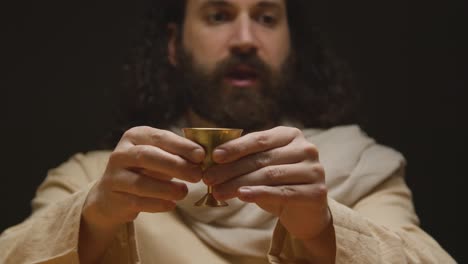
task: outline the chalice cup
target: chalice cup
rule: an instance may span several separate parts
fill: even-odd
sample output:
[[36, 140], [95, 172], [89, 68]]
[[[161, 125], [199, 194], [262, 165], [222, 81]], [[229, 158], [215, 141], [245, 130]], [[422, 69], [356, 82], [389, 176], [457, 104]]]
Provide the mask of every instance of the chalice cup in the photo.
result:
[[[243, 129], [217, 128], [182, 128], [183, 131], [186, 138], [200, 145], [204, 148], [206, 154], [205, 158], [201, 164], [201, 166], [203, 173], [210, 167], [215, 164], [212, 158], [213, 150], [218, 146], [233, 139], [239, 138], [241, 136]], [[215, 199], [212, 193], [214, 187], [210, 186], [207, 186], [207, 192], [200, 200], [195, 203], [195, 206], [206, 207], [218, 207], [229, 206], [225, 201], [219, 201]]]

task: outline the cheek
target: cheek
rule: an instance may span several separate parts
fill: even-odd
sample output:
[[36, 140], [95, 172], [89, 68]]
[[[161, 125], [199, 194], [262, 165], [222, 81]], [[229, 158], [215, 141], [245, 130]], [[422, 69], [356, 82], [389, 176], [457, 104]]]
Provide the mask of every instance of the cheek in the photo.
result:
[[290, 38], [289, 32], [283, 31], [273, 34], [266, 32], [261, 32], [262, 46], [260, 50], [260, 56], [264, 58], [268, 64], [272, 66], [275, 70], [279, 71], [282, 65], [286, 60], [290, 52], [291, 47]]
[[279, 71], [281, 67], [286, 60], [290, 52], [290, 44], [289, 39], [285, 42], [284, 38], [280, 38], [276, 43], [278, 43], [279, 44], [275, 46], [277, 47], [272, 48], [273, 52], [273, 56], [276, 56], [271, 60], [273, 60], [273, 64], [275, 69]]
[[203, 67], [207, 70], [213, 70], [216, 63], [226, 56], [226, 50], [225, 46], [226, 40], [226, 30], [219, 29], [217, 33], [212, 30], [196, 29], [197, 28], [184, 31], [183, 40], [183, 46], [193, 57], [196, 63]]

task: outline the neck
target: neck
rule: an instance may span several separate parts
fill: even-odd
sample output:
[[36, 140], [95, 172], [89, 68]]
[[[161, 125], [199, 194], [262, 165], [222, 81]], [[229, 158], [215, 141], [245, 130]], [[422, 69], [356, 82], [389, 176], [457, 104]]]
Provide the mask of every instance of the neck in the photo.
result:
[[[193, 109], [189, 109], [186, 114], [185, 116], [189, 126], [191, 127], [206, 128], [215, 128], [220, 126], [217, 124], [202, 117], [195, 112], [194, 113]], [[273, 128], [274, 126], [279, 125], [272, 121], [268, 123], [264, 126], [264, 127], [253, 130], [244, 129], [244, 132], [251, 132]]]
[[218, 126], [214, 123], [205, 119], [196, 113], [191, 109], [189, 109], [186, 114], [186, 119], [191, 127], [208, 128], [214, 128]]

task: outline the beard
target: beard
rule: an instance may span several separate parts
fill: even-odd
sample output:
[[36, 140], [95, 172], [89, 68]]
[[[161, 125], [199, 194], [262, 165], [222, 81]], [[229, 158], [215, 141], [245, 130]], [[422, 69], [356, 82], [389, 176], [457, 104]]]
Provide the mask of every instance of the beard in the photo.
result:
[[[292, 56], [289, 55], [279, 70], [275, 71], [255, 54], [233, 54], [229, 57], [217, 63], [211, 72], [195, 62], [192, 55], [179, 46], [178, 53], [177, 81], [186, 92], [187, 101], [191, 110], [204, 119], [213, 123], [218, 127], [233, 128], [241, 128], [248, 132], [267, 128], [279, 123], [281, 116], [281, 101], [287, 97], [286, 85], [291, 80]], [[235, 87], [224, 81], [229, 72], [240, 64], [256, 70], [256, 85], [249, 87]]]

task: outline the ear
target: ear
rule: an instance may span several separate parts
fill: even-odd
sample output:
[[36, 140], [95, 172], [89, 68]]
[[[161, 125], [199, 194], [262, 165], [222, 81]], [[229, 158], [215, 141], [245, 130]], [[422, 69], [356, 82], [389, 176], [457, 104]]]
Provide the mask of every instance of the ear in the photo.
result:
[[175, 23], [172, 23], [168, 24], [168, 59], [169, 63], [176, 67], [177, 64], [177, 47], [178, 29], [177, 25]]

